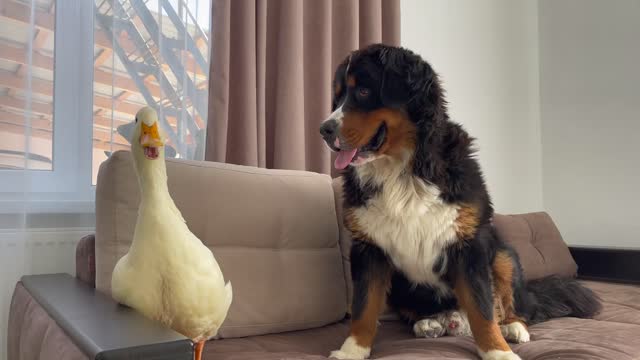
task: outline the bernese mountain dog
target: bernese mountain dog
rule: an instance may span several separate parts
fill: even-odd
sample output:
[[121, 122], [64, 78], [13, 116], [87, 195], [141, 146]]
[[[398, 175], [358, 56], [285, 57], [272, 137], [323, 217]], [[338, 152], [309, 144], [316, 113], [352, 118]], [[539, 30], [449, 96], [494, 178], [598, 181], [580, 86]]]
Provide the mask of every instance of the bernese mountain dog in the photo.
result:
[[429, 64], [416, 54], [403, 48], [375, 44], [353, 52], [338, 66], [334, 76], [333, 112], [321, 126], [320, 132], [328, 146], [336, 152], [335, 167], [344, 171], [344, 223], [352, 235], [353, 243], [350, 253], [353, 288], [350, 334], [339, 350], [332, 352], [331, 356], [340, 359], [364, 359], [370, 355], [379, 316], [385, 302], [402, 317], [413, 324], [443, 311], [461, 309], [466, 315], [482, 359], [519, 359], [506, 342], [520, 343], [530, 341], [527, 325], [561, 316], [592, 317], [601, 307], [598, 297], [574, 279], [550, 277], [526, 283], [518, 257], [513, 249], [496, 237], [491, 224], [493, 210], [480, 167], [474, 156], [473, 139], [461, 126], [449, 119], [444, 93], [437, 75]]

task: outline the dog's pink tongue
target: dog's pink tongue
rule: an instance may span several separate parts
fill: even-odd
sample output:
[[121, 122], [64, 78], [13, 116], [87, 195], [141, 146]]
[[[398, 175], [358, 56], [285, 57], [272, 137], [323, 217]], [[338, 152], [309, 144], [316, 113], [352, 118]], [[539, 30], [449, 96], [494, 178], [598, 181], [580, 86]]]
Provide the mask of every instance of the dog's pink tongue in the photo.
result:
[[351, 162], [355, 156], [357, 152], [357, 148], [355, 148], [351, 150], [340, 150], [337, 155], [335, 160], [334, 165], [336, 169], [341, 170], [347, 167]]

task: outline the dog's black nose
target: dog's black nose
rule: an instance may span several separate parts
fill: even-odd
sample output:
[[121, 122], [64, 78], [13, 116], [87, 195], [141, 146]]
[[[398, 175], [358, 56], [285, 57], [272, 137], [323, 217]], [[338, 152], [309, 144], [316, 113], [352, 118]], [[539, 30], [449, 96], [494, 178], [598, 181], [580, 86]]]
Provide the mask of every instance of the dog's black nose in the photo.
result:
[[335, 136], [336, 129], [338, 124], [336, 120], [332, 119], [330, 119], [323, 122], [320, 128], [320, 132], [323, 137], [326, 138]]

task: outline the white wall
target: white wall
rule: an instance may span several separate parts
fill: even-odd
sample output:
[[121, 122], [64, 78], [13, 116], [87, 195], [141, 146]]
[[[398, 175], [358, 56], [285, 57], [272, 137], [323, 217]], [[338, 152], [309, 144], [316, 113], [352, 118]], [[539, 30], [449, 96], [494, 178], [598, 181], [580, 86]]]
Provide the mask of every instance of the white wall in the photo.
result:
[[566, 241], [573, 244], [640, 248], [640, 0], [603, 1], [599, 0], [540, 0], [539, 5], [540, 37], [540, 75], [543, 154], [543, 171], [544, 205], [558, 224]]
[[541, 149], [539, 113], [537, 29], [537, 2], [514, 0], [401, 0], [402, 28], [402, 45], [423, 56], [441, 76], [450, 101], [450, 115], [454, 121], [462, 123], [471, 134], [478, 139], [479, 156], [497, 211], [507, 213], [538, 211], [542, 209]]

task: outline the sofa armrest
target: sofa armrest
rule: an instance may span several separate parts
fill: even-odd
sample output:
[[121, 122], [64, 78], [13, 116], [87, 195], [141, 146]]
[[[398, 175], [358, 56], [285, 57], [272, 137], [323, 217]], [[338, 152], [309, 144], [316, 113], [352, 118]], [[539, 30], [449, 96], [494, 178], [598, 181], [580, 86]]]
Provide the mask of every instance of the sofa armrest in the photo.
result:
[[76, 247], [76, 277], [80, 280], [95, 288], [96, 273], [95, 262], [95, 236], [93, 233], [82, 238], [78, 243]]
[[640, 250], [590, 247], [583, 247], [575, 246], [570, 248], [571, 253], [578, 266], [578, 277], [587, 280], [640, 284], [640, 254]]
[[132, 309], [119, 305], [108, 296], [97, 291], [81, 281], [66, 274], [40, 275], [22, 277], [23, 286], [48, 314], [64, 331], [80, 350], [84, 352], [91, 359], [111, 360], [144, 358], [160, 360], [178, 359], [193, 360], [193, 344], [189, 339], [143, 316]]

